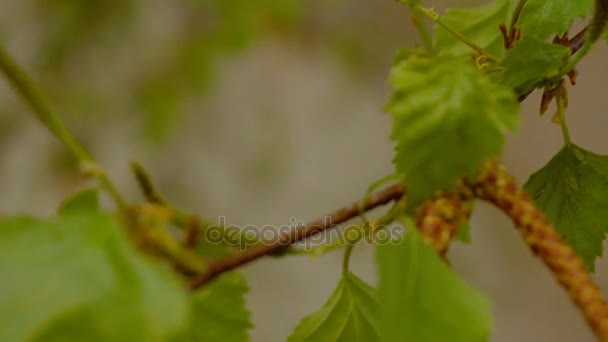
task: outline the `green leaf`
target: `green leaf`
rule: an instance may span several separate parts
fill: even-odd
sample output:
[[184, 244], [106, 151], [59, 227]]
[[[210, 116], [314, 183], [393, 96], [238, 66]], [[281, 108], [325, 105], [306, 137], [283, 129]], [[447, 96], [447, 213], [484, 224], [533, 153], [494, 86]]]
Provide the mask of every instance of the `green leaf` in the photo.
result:
[[518, 25], [521, 29], [523, 38], [530, 36], [545, 40], [555, 35], [561, 35], [569, 30], [574, 20], [585, 17], [587, 14], [591, 13], [594, 7], [594, 0], [528, 0], [522, 11]]
[[98, 190], [97, 188], [90, 188], [75, 193], [62, 202], [58, 210], [58, 215], [63, 216], [81, 214], [87, 212], [95, 212], [99, 211]]
[[[249, 289], [245, 278], [241, 273], [233, 271], [223, 274], [209, 284], [197, 291], [192, 297], [193, 309], [193, 315], [189, 331], [181, 340], [188, 341], [249, 341], [248, 330], [253, 326], [250, 322], [250, 314], [246, 308], [245, 296]], [[218, 234], [225, 228], [213, 225], [206, 227], [207, 234], [201, 234], [197, 241], [196, 250], [197, 254], [210, 260], [221, 258], [237, 253], [239, 249], [223, 240], [210, 241], [209, 237], [216, 236], [210, 229], [217, 229]]]
[[245, 295], [248, 291], [248, 287], [245, 279], [239, 272], [230, 272], [222, 275], [208, 285], [197, 291], [193, 296], [193, 315], [190, 335], [192, 339], [185, 339], [189, 340], [211, 342], [216, 341], [220, 342], [227, 341], [245, 341], [249, 340], [248, 331], [252, 326], [250, 322], [250, 315], [246, 308], [245, 301]]
[[[499, 57], [505, 52], [504, 46], [503, 37], [498, 27], [500, 23], [506, 23], [509, 19], [511, 7], [511, 0], [499, 0], [489, 5], [471, 8], [450, 8], [442, 18], [443, 22], [480, 46], [494, 56]], [[440, 54], [461, 55], [469, 55], [474, 52], [471, 48], [440, 26], [436, 26], [435, 45]]]
[[456, 275], [420, 237], [416, 230], [411, 230], [400, 242], [379, 246], [377, 252], [380, 274], [379, 296], [381, 311], [380, 328], [382, 341], [471, 342], [488, 340], [492, 323], [489, 301]]
[[593, 271], [595, 267], [595, 259], [602, 255], [603, 241], [608, 231], [608, 169], [608, 156], [601, 156], [585, 150], [575, 145], [568, 145], [563, 148], [546, 166], [531, 176], [525, 186], [526, 190], [532, 195], [536, 203], [543, 211], [563, 237], [584, 261], [588, 269]]
[[498, 157], [501, 153], [506, 131], [516, 128], [518, 104], [512, 91], [503, 86], [493, 83], [467, 59], [442, 56], [431, 59], [412, 57], [396, 65], [392, 71], [391, 80], [395, 89], [391, 99], [386, 108], [394, 116], [392, 137], [397, 143], [397, 153], [394, 163], [399, 174], [403, 175], [408, 191], [408, 202], [413, 208], [442, 188], [448, 190], [454, 188], [461, 177], [471, 177], [475, 175], [486, 158]]
[[[468, 244], [472, 242], [471, 229], [470, 219], [466, 221], [461, 223], [457, 230], [454, 238], [460, 242]], [[471, 201], [471, 206], [472, 206], [471, 210], [472, 212], [476, 203], [475, 201]]]
[[379, 341], [378, 320], [378, 307], [376, 291], [352, 273], [344, 275], [331, 297], [319, 311], [302, 319], [300, 323], [289, 338], [289, 342], [306, 341]]
[[523, 38], [521, 41], [516, 42], [513, 48], [507, 52], [500, 64], [507, 69], [502, 73], [500, 82], [510, 88], [515, 90], [517, 94], [522, 94], [533, 89], [545, 78], [557, 75], [560, 68], [566, 63], [570, 53], [569, 48], [559, 45], [544, 41], [532, 36]]
[[465, 223], [461, 224], [456, 233], [455, 238], [456, 239], [461, 242], [466, 243], [471, 243], [472, 240], [471, 235], [471, 227], [469, 222], [463, 222]]
[[145, 341], [166, 339], [179, 333], [185, 328], [189, 311], [186, 293], [170, 272], [151, 262], [148, 257], [140, 254], [131, 247], [122, 229], [111, 217], [98, 214], [71, 215], [58, 219], [45, 220], [26, 217], [0, 219], [0, 273], [3, 277], [0, 286], [0, 341], [41, 340], [114, 340]]

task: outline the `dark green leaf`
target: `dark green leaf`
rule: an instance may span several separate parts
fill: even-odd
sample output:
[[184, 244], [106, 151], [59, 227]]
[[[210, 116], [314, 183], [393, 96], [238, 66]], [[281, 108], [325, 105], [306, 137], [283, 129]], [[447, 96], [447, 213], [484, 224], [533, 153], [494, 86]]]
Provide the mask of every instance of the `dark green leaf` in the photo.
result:
[[531, 176], [525, 186], [526, 190], [532, 195], [535, 201], [564, 238], [585, 262], [589, 270], [594, 270], [595, 259], [602, 255], [603, 241], [608, 231], [608, 169], [608, 156], [603, 156], [592, 153], [574, 145], [564, 147], [546, 166]]
[[222, 275], [211, 283], [199, 290], [193, 297], [193, 316], [190, 336], [193, 338], [188, 340], [211, 342], [236, 341], [245, 341], [249, 340], [248, 331], [252, 326], [250, 322], [250, 316], [245, 304], [245, 294], [249, 290], [245, 279], [240, 273], [235, 272], [231, 272]]
[[317, 312], [304, 318], [289, 338], [289, 342], [304, 341], [379, 341], [378, 320], [378, 313], [376, 291], [353, 274], [349, 273], [344, 275], [331, 297], [323, 307]]
[[129, 243], [121, 227], [110, 217], [97, 214], [70, 215], [60, 219], [44, 220], [25, 217], [0, 219], [0, 272], [2, 279], [0, 286], [0, 341], [41, 340], [120, 340], [139, 341], [162, 340], [180, 333], [188, 320], [188, 305], [185, 291], [168, 270], [163, 269], [135, 251]]
[[[509, 18], [511, 7], [511, 0], [498, 0], [491, 4], [485, 6], [470, 8], [450, 8], [442, 18], [443, 22], [462, 34], [482, 47], [492, 55], [499, 57], [504, 53], [504, 47], [503, 38], [498, 26], [502, 23], [506, 23]], [[440, 26], [436, 26], [435, 45], [441, 54], [461, 55], [472, 54], [474, 51], [453, 35]]]
[[516, 128], [518, 117], [517, 113], [518, 105], [512, 91], [505, 87], [493, 83], [467, 59], [447, 57], [438, 57], [431, 59], [411, 57], [393, 67], [391, 78], [395, 90], [386, 109], [394, 115], [392, 137], [397, 143], [397, 154], [394, 160], [397, 170], [404, 178], [408, 191], [408, 203], [414, 208], [424, 200], [433, 195], [437, 190], [454, 188], [461, 177], [474, 176], [486, 158], [497, 157], [501, 154], [505, 133]]
[[377, 254], [380, 271], [379, 297], [381, 310], [380, 328], [382, 341], [471, 342], [488, 340], [492, 323], [489, 304], [485, 298], [456, 275], [419, 236], [414, 229], [400, 242], [379, 246]]
[[533, 36], [542, 40], [545, 40], [555, 35], [561, 35], [569, 30], [574, 20], [581, 18], [592, 12], [594, 4], [594, 0], [528, 0], [523, 9], [520, 18], [518, 26], [522, 29], [522, 37]]
[[62, 202], [58, 211], [59, 216], [75, 215], [90, 212], [95, 212], [99, 211], [98, 190], [97, 188], [93, 188], [89, 189], [86, 189], [75, 193]]
[[522, 94], [533, 89], [545, 78], [557, 75], [560, 67], [564, 65], [570, 55], [570, 51], [567, 47], [547, 42], [534, 37], [526, 37], [520, 41], [516, 42], [513, 49], [509, 50], [505, 55], [500, 64], [505, 67], [505, 71], [501, 75], [502, 78], [500, 82], [510, 88], [515, 90], [517, 94]]

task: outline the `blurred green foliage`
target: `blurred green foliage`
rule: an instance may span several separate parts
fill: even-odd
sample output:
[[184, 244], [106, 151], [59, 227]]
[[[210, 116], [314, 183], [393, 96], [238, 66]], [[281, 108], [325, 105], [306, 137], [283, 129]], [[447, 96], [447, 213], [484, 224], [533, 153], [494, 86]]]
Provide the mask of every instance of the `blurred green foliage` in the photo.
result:
[[71, 201], [71, 210], [64, 211], [58, 219], [39, 219], [28, 217], [0, 218], [0, 256], [3, 261], [0, 272], [3, 276], [0, 294], [0, 320], [3, 324], [0, 334], [1, 341], [77, 341], [92, 340], [153, 341], [166, 340], [177, 335], [185, 328], [190, 312], [189, 299], [178, 280], [167, 268], [132, 248], [122, 228], [113, 217], [101, 214], [76, 202], [85, 199], [81, 196]]
[[98, 44], [100, 39], [105, 37], [110, 38], [110, 33], [128, 29], [128, 24], [135, 12], [135, 3], [131, 0], [36, 0], [37, 17], [43, 27], [42, 52], [40, 56], [41, 67], [51, 72], [60, 70], [75, 56], [77, 51]]
[[[243, 52], [264, 40], [280, 40], [282, 44], [301, 47], [303, 51], [314, 53], [319, 50], [332, 53], [353, 75], [366, 77], [383, 84], [392, 51], [403, 44], [403, 35], [393, 33], [408, 30], [407, 12], [394, 10], [400, 7], [398, 3], [374, 3], [358, 0], [339, 0], [328, 2], [320, 0], [182, 0], [169, 3], [158, 0], [35, 0], [31, 3], [0, 4], [0, 10], [15, 11], [15, 22], [0, 22], [0, 31], [9, 42], [20, 48], [27, 47], [24, 60], [28, 69], [50, 94], [60, 113], [77, 132], [83, 117], [95, 121], [86, 123], [87, 128], [99, 123], [111, 122], [127, 115], [149, 141], [161, 142], [178, 130], [185, 117], [193, 114], [193, 104], [200, 104], [214, 83], [218, 62]], [[13, 104], [3, 101], [4, 112], [14, 111]], [[84, 132], [85, 141], [90, 132]], [[19, 27], [18, 22], [28, 23]]]
[[[139, 51], [128, 51], [137, 47], [132, 45], [132, 31], [137, 30], [137, 25], [150, 9], [152, 3], [130, 0], [35, 0], [34, 17], [39, 26], [40, 42], [34, 61], [37, 74], [50, 86], [53, 98], [58, 102], [64, 112], [92, 115], [101, 112], [115, 100], [103, 94], [91, 84], [88, 61], [91, 54], [114, 59], [113, 53], [126, 52], [116, 48], [127, 45], [127, 52], [136, 60], [130, 71], [134, 74], [134, 84], [116, 85], [122, 89], [126, 87], [130, 97], [135, 103], [135, 111], [141, 120], [144, 135], [155, 141], [163, 139], [170, 133], [183, 109], [182, 104], [189, 98], [203, 95], [212, 81], [216, 63], [220, 58], [243, 51], [257, 39], [269, 35], [281, 35], [295, 28], [302, 18], [303, 2], [299, 0], [261, 0], [257, 1], [241, 0], [183, 0], [172, 6], [176, 9], [177, 32], [172, 35], [169, 44], [155, 46], [160, 60], [153, 63], [138, 63], [138, 59], [147, 58]], [[144, 27], [152, 36], [154, 27]], [[105, 65], [94, 65], [98, 70], [103, 69]], [[160, 24], [165, 18], [157, 18]], [[79, 70], [73, 70], [75, 64]]]
[[246, 0], [191, 0], [190, 4], [193, 15], [185, 20], [181, 46], [173, 52], [162, 67], [148, 75], [137, 91], [137, 98], [139, 106], [146, 115], [145, 130], [148, 136], [158, 139], [166, 135], [171, 128], [176, 116], [181, 110], [180, 106], [186, 96], [203, 92], [211, 81], [215, 62], [224, 55], [241, 51], [264, 33], [285, 31], [294, 25], [300, 17], [301, 4], [300, 0], [287, 0], [283, 1], [263, 0], [253, 2]]

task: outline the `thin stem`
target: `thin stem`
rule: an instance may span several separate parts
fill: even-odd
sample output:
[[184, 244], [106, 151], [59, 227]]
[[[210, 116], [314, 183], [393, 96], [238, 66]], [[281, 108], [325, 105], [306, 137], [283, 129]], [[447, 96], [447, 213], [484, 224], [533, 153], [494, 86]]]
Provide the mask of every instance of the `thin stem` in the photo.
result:
[[444, 29], [470, 47], [478, 53], [487, 57], [487, 59], [492, 61], [496, 61], [497, 59], [487, 51], [473, 41], [466, 37], [461, 33], [456, 30], [444, 22], [440, 15], [432, 9], [427, 8], [421, 5], [416, 5], [415, 7], [417, 11], [419, 11], [428, 17], [435, 22]]
[[585, 39], [583, 44], [579, 51], [573, 57], [560, 71], [559, 75], [562, 77], [570, 72], [591, 50], [598, 39], [600, 39], [608, 22], [608, 0], [595, 0], [595, 5], [594, 16], [589, 26], [585, 28]]
[[[348, 234], [346, 234], [346, 242], [347, 244], [344, 253], [342, 267], [343, 274], [347, 274], [349, 270], [349, 264], [353, 249], [356, 244], [363, 239], [363, 237], [370, 233], [371, 229], [369, 222], [364, 222], [362, 226], [359, 227], [358, 233], [354, 238], [349, 240]], [[387, 215], [390, 215], [391, 209]]]
[[365, 211], [364, 213], [363, 208], [365, 208], [365, 204], [374, 191], [378, 190], [382, 186], [391, 182], [400, 180], [401, 176], [396, 173], [392, 173], [372, 183], [367, 189], [366, 193], [362, 199], [359, 206], [360, 210], [359, 216], [365, 221], [367, 220], [365, 216]]
[[[300, 248], [293, 247], [291, 246], [281, 252], [276, 254], [276, 256], [293, 255], [306, 255], [319, 256], [331, 251], [335, 250], [359, 241], [362, 236], [363, 225], [359, 226], [353, 226], [349, 227], [341, 233], [339, 237], [333, 241], [327, 244], [321, 245], [310, 249]], [[356, 239], [350, 241], [346, 238], [352, 233], [350, 232], [357, 232]]]
[[527, 0], [519, 0], [513, 13], [510, 24], [508, 33], [509, 37], [509, 39], [514, 39], [516, 31], [516, 25], [518, 22], [524, 7], [527, 2]]
[[160, 194], [157, 190], [151, 178], [141, 164], [132, 161], [131, 166], [132, 171], [143, 194], [148, 201], [148, 202], [163, 205], [167, 204]]
[[280, 254], [280, 256], [289, 255], [300, 255], [319, 256], [343, 247], [343, 241], [336, 240], [328, 244], [317, 246], [313, 248], [309, 249], [290, 247]]
[[420, 14], [425, 14], [415, 8], [414, 6], [410, 6], [412, 11], [412, 20], [416, 29], [425, 48], [430, 55], [435, 53], [431, 35], [423, 19]]
[[206, 271], [207, 267], [206, 261], [193, 251], [177, 242], [171, 232], [168, 225], [172, 215], [170, 208], [157, 204], [146, 204], [139, 206], [132, 206], [125, 210], [122, 217], [134, 238], [141, 248], [168, 260], [183, 274], [189, 277]]
[[112, 198], [116, 205], [120, 208], [124, 208], [127, 206], [125, 201], [120, 193], [115, 186], [106, 175], [105, 171], [103, 171], [95, 176], [96, 177], [102, 188], [105, 189]]
[[83, 148], [78, 143], [72, 136], [57, 116], [52, 111], [43, 93], [19, 65], [15, 62], [4, 48], [0, 46], [0, 69], [11, 83], [15, 89], [27, 102], [33, 110], [38, 119], [72, 152], [75, 157], [81, 161], [92, 161], [90, 154]]
[[597, 40], [601, 38], [604, 33], [606, 26], [608, 23], [608, 0], [596, 0], [595, 3], [594, 16], [589, 26], [587, 39], [592, 43], [596, 42]]
[[220, 228], [219, 232], [223, 234], [222, 238], [226, 238], [226, 227], [217, 225], [204, 220], [197, 216], [189, 214], [167, 202], [158, 191], [148, 172], [138, 162], [131, 162], [131, 169], [144, 196], [149, 203], [158, 205], [167, 209], [171, 214], [171, 221], [178, 227], [184, 229], [184, 234], [183, 245], [189, 248], [194, 248], [201, 233], [212, 226]]
[[148, 234], [150, 235], [145, 237], [158, 249], [160, 254], [173, 263], [180, 271], [189, 276], [197, 274], [205, 271], [207, 266], [205, 261], [199, 255], [185, 247], [178, 244], [171, 235], [153, 234]]
[[[348, 241], [344, 238], [349, 236], [351, 231], [362, 232], [367, 235], [370, 231], [374, 232], [386, 228], [386, 226], [392, 223], [399, 214], [405, 210], [405, 196], [404, 196], [393, 204], [393, 205], [389, 211], [381, 217], [376, 220], [364, 220], [364, 224], [359, 226], [352, 226], [343, 231], [339, 238], [328, 244], [323, 245], [310, 249], [311, 250], [290, 247], [283, 252], [278, 254], [279, 256], [288, 255], [309, 255], [318, 256], [342, 247], [347, 245]], [[360, 239], [364, 235], [358, 235], [356, 239]], [[360, 205], [367, 203], [362, 201]], [[369, 197], [368, 193], [365, 198]]]
[[409, 7], [412, 12], [412, 20], [417, 31], [425, 48], [429, 54], [434, 54], [435, 51], [432, 40], [432, 36], [429, 31], [422, 18], [420, 14], [425, 15], [422, 11], [419, 10], [417, 6], [406, 0], [397, 0], [402, 3], [403, 3]]
[[349, 270], [349, 263], [352, 252], [354, 248], [355, 244], [350, 244], [346, 246], [344, 253], [342, 267], [343, 274], [347, 274]]
[[[216, 261], [209, 264], [208, 270], [197, 276], [190, 284], [191, 289], [197, 289], [204, 285], [219, 275], [258, 259], [265, 256], [275, 254], [287, 247], [314, 235], [336, 226], [358, 216], [360, 210], [358, 201], [349, 206], [336, 211], [307, 225], [298, 227], [290, 231], [279, 239], [271, 244], [255, 246], [242, 252]], [[395, 184], [370, 196], [364, 207], [364, 211], [368, 211], [386, 204], [392, 201], [396, 201], [402, 198], [405, 192], [404, 187], [400, 184]]]
[[569, 145], [572, 143], [570, 134], [566, 119], [567, 95], [565, 92], [565, 86], [562, 81], [556, 98], [557, 106], [557, 115], [559, 119], [565, 144]]
[[[578, 63], [590, 52], [595, 42], [591, 42], [587, 37], [583, 44], [577, 53], [573, 55], [573, 56], [564, 67], [560, 70], [559, 75], [560, 78], [569, 73], [571, 70], [575, 68]], [[588, 30], [586, 36], [589, 37]]]
[[87, 171], [97, 178], [101, 185], [112, 197], [119, 207], [125, 207], [125, 202], [115, 187], [108, 178], [105, 172], [94, 160], [87, 150], [81, 145], [77, 141], [67, 129], [59, 118], [53, 111], [44, 93], [33, 81], [27, 74], [14, 60], [4, 48], [0, 45], [0, 70], [20, 96], [28, 103], [36, 116], [64, 146], [68, 149]]

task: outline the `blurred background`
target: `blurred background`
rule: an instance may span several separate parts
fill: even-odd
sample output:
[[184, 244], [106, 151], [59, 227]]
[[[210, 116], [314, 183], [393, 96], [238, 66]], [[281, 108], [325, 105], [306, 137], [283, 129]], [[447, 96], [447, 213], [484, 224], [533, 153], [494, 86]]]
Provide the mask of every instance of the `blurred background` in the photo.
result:
[[[229, 224], [289, 225], [291, 218], [308, 221], [360, 198], [370, 183], [392, 172], [393, 147], [388, 138], [391, 118], [381, 111], [391, 91], [386, 78], [396, 49], [417, 44], [406, 7], [391, 0], [86, 0], [0, 0], [0, 40], [47, 90], [66, 123], [109, 172], [112, 179], [134, 200], [140, 198], [129, 170], [129, 161], [138, 160], [149, 170], [164, 195], [175, 204], [210, 219], [225, 215]], [[450, 256], [454, 268], [492, 300], [495, 319], [492, 341], [592, 341], [592, 335], [578, 312], [539, 261], [533, 258], [508, 220], [491, 207], [480, 203], [475, 209], [471, 245], [455, 244]], [[69, 154], [34, 118], [6, 84], [0, 81], [0, 214], [17, 212], [51, 216], [60, 200], [85, 184]], [[341, 255], [339, 251], [315, 258], [305, 256], [262, 260], [243, 268], [252, 289], [247, 299], [255, 327], [251, 333], [253, 341], [284, 341], [302, 317], [317, 310], [328, 298], [338, 281]], [[605, 44], [597, 48], [580, 66], [579, 85], [570, 89], [569, 120], [574, 142], [599, 154], [607, 154], [608, 100], [604, 86], [608, 73]], [[505, 163], [522, 183], [556, 153], [563, 143], [559, 127], [550, 123], [551, 115], [538, 116], [539, 94], [534, 94], [522, 105], [522, 128], [511, 136], [505, 154]], [[353, 271], [373, 284], [377, 283], [373, 249], [366, 247], [355, 248]], [[439, 12], [450, 6], [466, 6], [485, 2], [436, 0], [431, 3]], [[608, 294], [608, 263], [602, 259], [597, 266], [597, 279]]]

